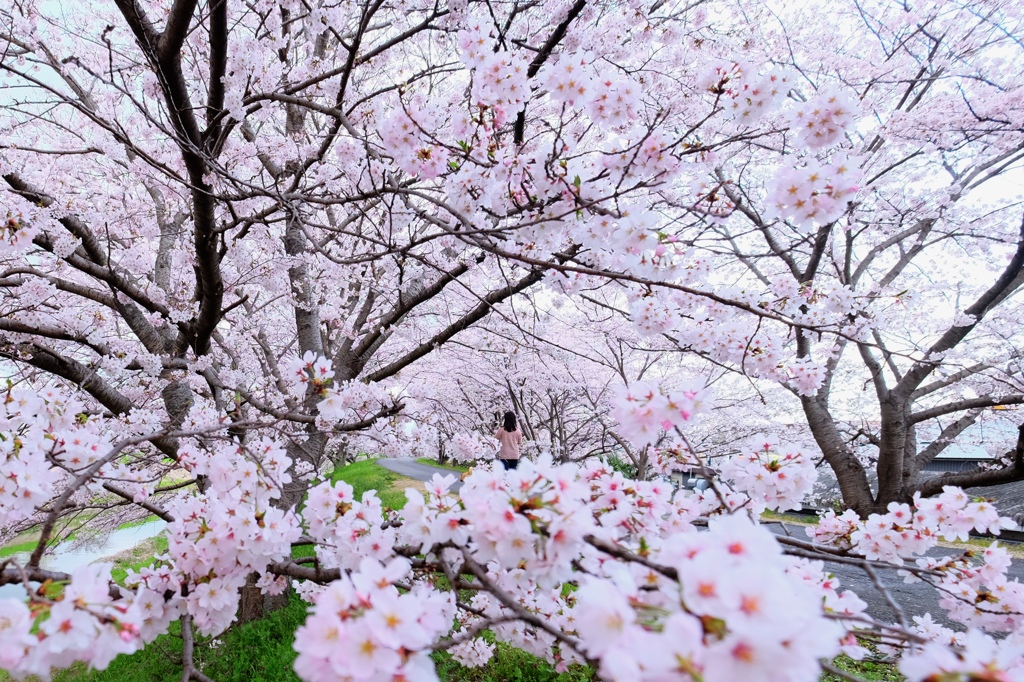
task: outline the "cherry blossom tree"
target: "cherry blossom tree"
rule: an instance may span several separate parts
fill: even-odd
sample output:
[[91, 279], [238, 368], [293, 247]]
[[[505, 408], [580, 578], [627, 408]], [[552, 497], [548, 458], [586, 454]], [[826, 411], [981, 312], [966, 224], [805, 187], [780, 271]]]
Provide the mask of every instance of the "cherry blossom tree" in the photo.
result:
[[[864, 515], [921, 494], [934, 495], [947, 485], [984, 486], [1024, 479], [1016, 434], [1009, 432], [986, 444], [1000, 462], [987, 470], [931, 477], [921, 471], [992, 409], [1024, 403], [1019, 364], [1019, 289], [1024, 280], [1024, 242], [1018, 184], [1024, 143], [1019, 117], [1020, 84], [1001, 65], [1020, 56], [1020, 19], [1015, 9], [995, 2], [980, 8], [932, 4], [914, 6], [832, 3], [828, 7], [744, 8], [743, 46], [725, 39], [701, 48], [712, 51], [727, 42], [738, 54], [709, 77], [709, 86], [758, 142], [718, 152], [688, 189], [665, 196], [664, 212], [680, 226], [676, 236], [712, 265], [722, 290], [763, 310], [782, 311], [805, 324], [783, 328], [761, 314], [744, 322], [728, 319], [721, 305], [707, 305], [663, 289], [635, 298], [630, 314], [651, 332], [674, 336], [680, 348], [728, 365], [747, 376], [773, 380], [789, 388], [827, 462], [835, 472], [846, 505]], [[773, 117], [772, 95], [780, 83], [798, 102], [787, 118]], [[832, 332], [807, 328], [828, 320], [828, 306], [848, 312]], [[710, 22], [727, 34], [735, 17], [726, 14]], [[845, 28], [823, 34], [825, 25]]]
[[[594, 288], [616, 287], [639, 335], [670, 339], [720, 366], [788, 386], [805, 401], [827, 402], [843, 348], [851, 344], [898, 376], [896, 389], [873, 373], [885, 423], [879, 442], [913, 441], [908, 409], [922, 397], [935, 410], [943, 389], [969, 376], [996, 381], [994, 369], [937, 371], [1017, 290], [1019, 241], [996, 209], [947, 221], [975, 187], [1016, 163], [1015, 89], [999, 66], [1017, 48], [1015, 6], [840, 7], [829, 24], [755, 3], [367, 2], [124, 0], [70, 7], [19, 0], [0, 9], [1, 176], [7, 187], [0, 255], [0, 349], [9, 378], [0, 405], [0, 528], [37, 528], [41, 538], [27, 561], [0, 563], [0, 584], [23, 585], [26, 597], [0, 599], [0, 667], [39, 677], [79, 660], [100, 669], [181, 623], [183, 679], [207, 680], [192, 659], [194, 632], [216, 636], [235, 620], [243, 587], [276, 596], [292, 589], [312, 606], [295, 639], [302, 679], [434, 680], [430, 651], [448, 649], [465, 665], [481, 665], [491, 653], [482, 630], [558, 665], [588, 664], [605, 679], [814, 680], [840, 651], [860, 657], [867, 641], [896, 657], [911, 680], [1020, 678], [1024, 587], [1006, 578], [1009, 556], [1001, 547], [934, 560], [923, 555], [939, 541], [1002, 527], [994, 508], [952, 487], [891, 486], [892, 459], [880, 455], [881, 491], [868, 502], [864, 471], [836, 456], [816, 422], [811, 427], [859, 513], [829, 514], [803, 539], [775, 536], [759, 523], [759, 512], [797, 507], [815, 480], [812, 452], [768, 434], [738, 445], [736, 457], [712, 467], [691, 431], [714, 401], [702, 380], [625, 372], [608, 405], [619, 436], [640, 450], [672, 440], [659, 454], [701, 469], [713, 486], [699, 493], [626, 478], [598, 459], [560, 464], [544, 453], [514, 473], [482, 465], [453, 496], [451, 477], [437, 477], [398, 512], [323, 477], [329, 440], [362, 433], [408, 455], [438, 436], [407, 406], [430, 399], [409, 375], [507, 302], [534, 287], [581, 298]], [[65, 574], [41, 568], [42, 557], [61, 520], [135, 507], [168, 521], [168, 552], [118, 586], [103, 563]], [[944, 258], [959, 248], [996, 283], [965, 286], [974, 303], [909, 325], [906, 337], [935, 336], [922, 347], [896, 347], [897, 331], [879, 326], [894, 283], [937, 238]], [[825, 570], [828, 559], [933, 585], [954, 631], [927, 619], [880, 623]], [[835, 40], [888, 47], [887, 59], [847, 55]], [[824, 265], [862, 262], [866, 292]], [[935, 163], [955, 179], [955, 191], [932, 187]], [[900, 221], [928, 221], [917, 249]], [[314, 546], [310, 560], [292, 558], [296, 546]]]
[[[641, 479], [650, 473], [645, 449], [637, 449], [619, 435], [610, 413], [616, 388], [656, 375], [666, 386], [685, 377], [689, 380], [703, 368], [693, 361], [684, 372], [677, 358], [664, 352], [668, 345], [640, 337], [622, 312], [592, 304], [603, 292], [595, 291], [578, 301], [564, 297], [541, 296], [544, 300], [521, 299], [496, 311], [485, 323], [434, 355], [430, 364], [417, 367], [409, 391], [419, 396], [430, 396], [419, 409], [426, 420], [436, 416], [443, 443], [464, 432], [490, 436], [506, 410], [515, 411], [524, 434], [527, 453], [549, 452], [557, 462], [576, 461], [598, 456], [619, 458], [631, 464]], [[458, 457], [480, 454], [472, 446]]]

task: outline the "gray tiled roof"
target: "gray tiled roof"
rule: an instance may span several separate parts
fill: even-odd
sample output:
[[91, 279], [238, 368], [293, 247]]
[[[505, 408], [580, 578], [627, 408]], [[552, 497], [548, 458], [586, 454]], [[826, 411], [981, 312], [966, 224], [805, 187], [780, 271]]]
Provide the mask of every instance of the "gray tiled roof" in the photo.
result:
[[1024, 481], [993, 486], [967, 489], [970, 494], [995, 500], [995, 505], [1002, 515], [1015, 519], [1018, 524], [1024, 525]]

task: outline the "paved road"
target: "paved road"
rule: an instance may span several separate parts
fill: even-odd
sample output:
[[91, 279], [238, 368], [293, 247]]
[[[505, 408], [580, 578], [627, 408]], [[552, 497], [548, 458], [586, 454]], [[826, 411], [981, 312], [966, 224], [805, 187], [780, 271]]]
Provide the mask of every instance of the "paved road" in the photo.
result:
[[[881, 583], [886, 586], [892, 597], [903, 609], [908, 622], [912, 622], [913, 616], [930, 612], [936, 621], [959, 629], [963, 628], [945, 618], [945, 610], [938, 605], [938, 592], [924, 583], [905, 584], [895, 570], [877, 569], [876, 573]], [[894, 623], [899, 619], [871, 579], [863, 570], [855, 566], [826, 562], [828, 570], [840, 579], [840, 590], [851, 589], [868, 604], [868, 613], [877, 620]], [[382, 466], [403, 476], [417, 480], [428, 481], [435, 473], [446, 474], [458, 474], [452, 471], [404, 459], [382, 459], [377, 462]], [[788, 533], [797, 538], [807, 540], [804, 527], [794, 524], [771, 523], [767, 527], [778, 535]], [[1014, 559], [1008, 572], [1008, 579], [1024, 581], [1024, 560]], [[956, 554], [957, 550], [946, 548], [936, 548], [928, 552], [928, 556], [940, 557]], [[457, 482], [452, 488], [455, 492], [461, 488], [461, 482]]]
[[407, 478], [423, 481], [429, 481], [434, 474], [453, 475], [456, 479], [456, 483], [450, 488], [454, 492], [460, 491], [462, 484], [459, 472], [423, 464], [411, 459], [402, 459], [384, 458], [376, 461], [380, 466]]
[[[901, 606], [908, 622], [913, 623], [913, 616], [930, 612], [936, 622], [959, 629], [964, 627], [945, 618], [946, 611], [938, 605], [939, 593], [933, 588], [922, 582], [906, 584], [896, 570], [876, 569], [876, 575], [889, 592], [896, 603]], [[840, 582], [840, 590], [851, 589], [868, 604], [868, 613], [877, 620], [892, 623], [898, 622], [898, 618], [866, 572], [856, 566], [826, 562], [826, 569], [837, 576]], [[1008, 579], [1024, 581], [1024, 560], [1014, 559], [1007, 573]], [[938, 547], [927, 552], [927, 556], [936, 557], [959, 555], [960, 550]], [[803, 527], [795, 524], [784, 524], [793, 537], [803, 540], [808, 540]], [[785, 534], [781, 524], [773, 523], [767, 527], [777, 534]]]

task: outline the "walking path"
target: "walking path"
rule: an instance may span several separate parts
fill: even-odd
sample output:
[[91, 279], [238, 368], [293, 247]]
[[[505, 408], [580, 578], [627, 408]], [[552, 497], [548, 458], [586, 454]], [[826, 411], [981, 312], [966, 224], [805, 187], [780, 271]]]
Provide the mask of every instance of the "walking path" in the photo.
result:
[[[945, 618], [945, 610], [938, 605], [939, 593], [925, 583], [905, 583], [895, 570], [878, 569], [877, 573], [879, 580], [890, 593], [896, 603], [904, 609], [904, 617], [911, 623], [913, 616], [930, 612], [937, 622], [959, 629], [963, 628]], [[840, 580], [840, 590], [851, 589], [868, 604], [868, 613], [874, 618], [887, 622], [897, 622], [898, 616], [893, 612], [886, 599], [866, 573], [856, 566], [827, 562], [825, 567]], [[408, 478], [428, 482], [435, 473], [459, 476], [457, 472], [404, 459], [382, 459], [377, 462], [385, 468]], [[802, 527], [792, 524], [768, 523], [767, 527], [774, 533], [781, 535], [789, 533], [800, 539], [806, 539]], [[1024, 560], [1014, 559], [1007, 573], [1007, 579], [1024, 581]], [[955, 549], [938, 547], [928, 552], [928, 556], [945, 556], [960, 553]], [[460, 480], [451, 489], [456, 492], [462, 487]]]
[[410, 459], [381, 458], [377, 460], [377, 464], [391, 471], [407, 478], [422, 481], [429, 481], [435, 474], [455, 476], [456, 481], [450, 489], [454, 492], [458, 492], [461, 488], [460, 472], [424, 464]]

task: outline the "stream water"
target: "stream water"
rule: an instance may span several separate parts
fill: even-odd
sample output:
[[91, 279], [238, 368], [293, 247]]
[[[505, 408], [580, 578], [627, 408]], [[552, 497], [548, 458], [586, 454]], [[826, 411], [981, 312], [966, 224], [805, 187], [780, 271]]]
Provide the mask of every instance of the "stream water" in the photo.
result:
[[[142, 542], [159, 534], [167, 524], [162, 519], [131, 527], [115, 530], [105, 538], [82, 542], [78, 541], [62, 543], [46, 553], [41, 562], [41, 568], [69, 573], [79, 567], [119, 553], [132, 548]], [[24, 587], [18, 585], [2, 585], [0, 589], [0, 598], [21, 597], [25, 595]], [[18, 562], [26, 563], [31, 553], [26, 552], [13, 555]]]

